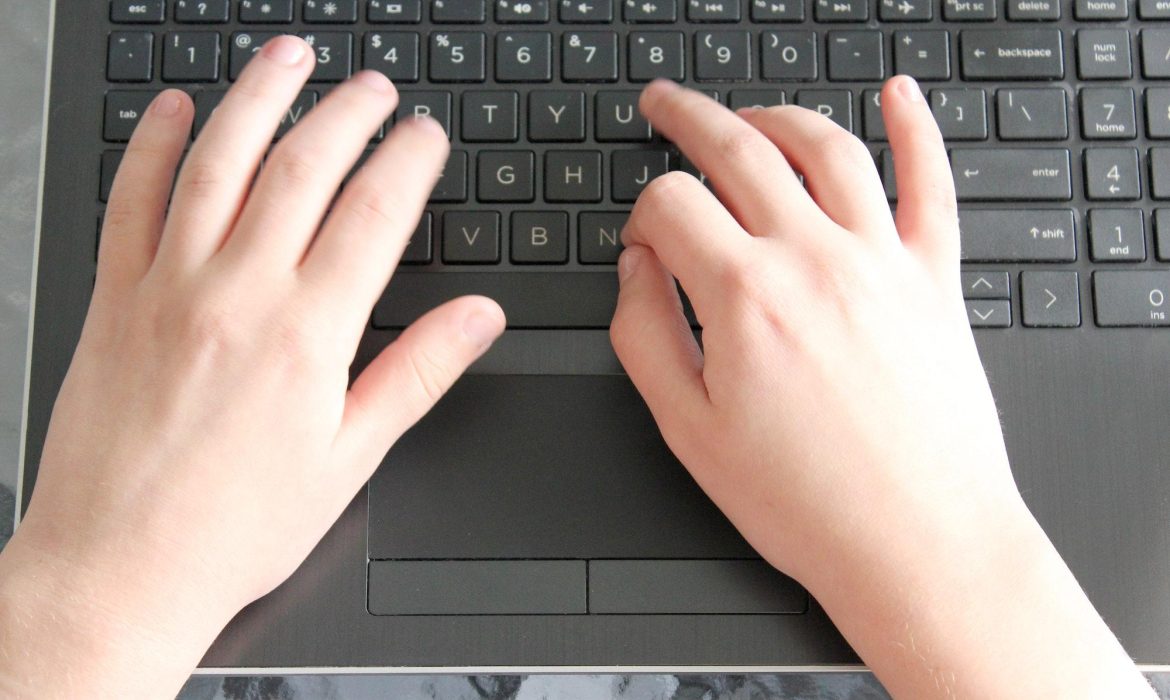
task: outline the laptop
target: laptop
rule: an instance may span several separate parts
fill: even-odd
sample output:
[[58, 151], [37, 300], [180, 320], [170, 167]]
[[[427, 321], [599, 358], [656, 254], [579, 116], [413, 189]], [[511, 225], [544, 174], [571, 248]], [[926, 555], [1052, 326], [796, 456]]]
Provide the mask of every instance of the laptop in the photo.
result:
[[654, 76], [675, 79], [734, 107], [794, 103], [819, 111], [866, 140], [894, 201], [893, 178], [877, 97], [883, 79], [902, 72], [919, 78], [949, 145], [961, 208], [964, 289], [968, 315], [1000, 409], [1015, 476], [1025, 499], [1125, 648], [1142, 664], [1170, 661], [1170, 223], [1170, 6], [1156, 0], [510, 0], [96, 0], [54, 4], [53, 47], [21, 496], [28, 503], [53, 403], [81, 329], [94, 279], [97, 237], [113, 174], [144, 106], [165, 86], [186, 89], [197, 103], [196, 133], [256, 49], [277, 33], [298, 33], [312, 43], [319, 65], [281, 128], [290, 129], [334, 83], [363, 68], [383, 71], [403, 95], [395, 118], [428, 113], [449, 129], [453, 152], [398, 272], [373, 312], [354, 367], [355, 373], [423, 311], [462, 293], [482, 293], [501, 301], [510, 329], [436, 408], [392, 449], [376, 474], [289, 582], [240, 613], [205, 656], [203, 667], [219, 669], [325, 669], [789, 668], [857, 663], [857, 658], [807, 591], [761, 561], [673, 458], [610, 347], [607, 330], [616, 298], [620, 228], [643, 185], [659, 173], [693, 167], [636, 113], [637, 92]]

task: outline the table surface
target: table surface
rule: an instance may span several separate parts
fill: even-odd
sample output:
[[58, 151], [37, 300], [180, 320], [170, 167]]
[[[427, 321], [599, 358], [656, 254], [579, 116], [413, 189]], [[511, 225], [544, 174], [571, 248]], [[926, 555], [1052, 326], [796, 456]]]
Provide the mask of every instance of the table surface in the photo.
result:
[[[26, 364], [31, 283], [33, 264], [50, 2], [1, 1], [5, 20], [0, 27], [0, 131], [0, 277], [0, 548], [7, 540], [12, 530]], [[823, 700], [888, 697], [872, 675], [866, 672], [794, 673], [772, 674], [683, 674], [474, 676], [452, 675], [298, 675], [259, 677], [194, 676], [179, 695], [188, 699], [239, 698], [476, 698], [655, 698], [659, 699], [742, 698], [819, 698]], [[1170, 699], [1170, 673], [1151, 675], [1161, 697]]]

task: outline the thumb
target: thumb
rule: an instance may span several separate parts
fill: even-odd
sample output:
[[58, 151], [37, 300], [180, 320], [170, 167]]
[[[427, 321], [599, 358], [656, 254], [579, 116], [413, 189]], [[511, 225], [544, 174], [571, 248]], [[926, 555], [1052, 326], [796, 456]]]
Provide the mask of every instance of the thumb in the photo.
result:
[[484, 354], [505, 328], [505, 316], [497, 303], [487, 298], [470, 296], [453, 300], [427, 313], [412, 324], [368, 365], [354, 382], [348, 394], [338, 443], [343, 453], [349, 455], [369, 455], [371, 460], [357, 459], [365, 472], [358, 477], [364, 482], [396, 440], [427, 413], [474, 361]]

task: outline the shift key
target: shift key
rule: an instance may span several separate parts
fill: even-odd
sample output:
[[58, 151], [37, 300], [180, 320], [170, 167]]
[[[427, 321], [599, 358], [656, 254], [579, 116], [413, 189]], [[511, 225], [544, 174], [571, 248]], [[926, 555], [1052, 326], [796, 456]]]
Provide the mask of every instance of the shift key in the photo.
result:
[[1066, 201], [1072, 198], [1069, 151], [1065, 149], [956, 149], [951, 150], [951, 163], [958, 201]]
[[966, 262], [1073, 262], [1076, 258], [1076, 239], [1072, 209], [1011, 210], [1007, 209], [964, 209], [959, 212], [961, 259]]

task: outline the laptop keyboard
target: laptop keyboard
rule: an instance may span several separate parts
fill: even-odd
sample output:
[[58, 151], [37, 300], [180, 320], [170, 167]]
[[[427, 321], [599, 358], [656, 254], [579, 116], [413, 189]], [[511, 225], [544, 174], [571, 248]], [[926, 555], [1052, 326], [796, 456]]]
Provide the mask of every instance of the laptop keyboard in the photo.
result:
[[386, 296], [372, 314], [374, 327], [401, 328], [443, 300], [465, 293], [488, 294], [503, 304], [512, 328], [606, 328], [616, 301], [615, 263], [621, 247], [619, 234], [632, 204], [650, 179], [674, 169], [702, 175], [654, 132], [637, 111], [638, 90], [652, 78], [668, 77], [705, 92], [733, 108], [794, 103], [818, 111], [867, 141], [894, 205], [894, 174], [880, 113], [881, 81], [900, 72], [919, 78], [950, 150], [961, 214], [964, 293], [972, 326], [1003, 329], [1168, 326], [1170, 304], [1170, 140], [1170, 66], [1170, 1], [1106, 0], [425, 0], [110, 0], [99, 200], [105, 202], [126, 141], [151, 98], [166, 87], [184, 87], [196, 100], [194, 137], [255, 51], [278, 33], [296, 33], [310, 42], [318, 57], [312, 79], [284, 117], [277, 138], [293, 127], [332, 86], [360, 69], [380, 70], [398, 85], [402, 101], [386, 127], [411, 114], [428, 114], [444, 125], [453, 142], [451, 157]]

